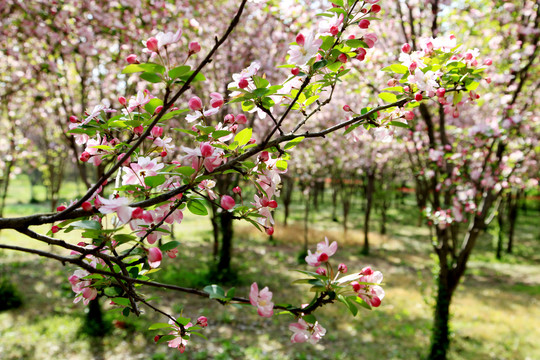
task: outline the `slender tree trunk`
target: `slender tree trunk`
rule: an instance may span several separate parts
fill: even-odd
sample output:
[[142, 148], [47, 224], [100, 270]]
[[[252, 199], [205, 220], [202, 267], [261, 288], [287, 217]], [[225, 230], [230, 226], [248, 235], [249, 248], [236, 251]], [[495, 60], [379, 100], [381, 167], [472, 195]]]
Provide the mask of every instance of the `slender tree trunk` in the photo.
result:
[[337, 222], [338, 222], [337, 215], [337, 201], [339, 192], [339, 188], [338, 184], [334, 184], [332, 191], [332, 221]]
[[364, 244], [362, 250], [362, 254], [367, 255], [369, 254], [369, 240], [368, 236], [369, 232], [369, 224], [370, 216], [372, 208], [374, 187], [375, 183], [375, 176], [374, 172], [372, 173], [368, 173], [366, 193], [366, 207], [364, 221]]
[[509, 223], [508, 236], [508, 241], [506, 251], [508, 254], [512, 254], [513, 249], [515, 226], [518, 214], [518, 208], [521, 192], [518, 192], [515, 199], [512, 202], [512, 198], [509, 199], [509, 206], [508, 219]]
[[452, 297], [452, 291], [448, 285], [448, 268], [441, 266], [439, 272], [437, 291], [436, 305], [434, 311], [434, 320], [432, 332], [431, 345], [430, 353], [427, 360], [446, 360], [449, 346], [449, 337], [450, 333], [449, 329], [450, 311], [450, 305]]
[[387, 221], [387, 216], [388, 202], [385, 195], [383, 195], [384, 199], [383, 197], [381, 212], [381, 224], [380, 233], [383, 235], [385, 235], [387, 231], [386, 225]]
[[233, 240], [233, 214], [225, 211], [220, 214], [220, 226], [221, 230], [222, 240], [221, 250], [219, 256], [219, 260], [217, 269], [219, 274], [224, 274], [226, 278], [230, 270], [230, 261], [232, 256]]
[[219, 220], [218, 222], [219, 215], [217, 211], [217, 206], [212, 202], [210, 202], [212, 210], [211, 222], [212, 226], [213, 234], [213, 258], [215, 262], [218, 258], [219, 246], [220, 238], [219, 240], [220, 235], [220, 231]]
[[309, 233], [308, 235], [309, 229], [309, 214], [310, 200], [311, 190], [308, 189], [306, 198], [305, 199], [304, 220], [304, 252], [307, 253], [308, 247]]
[[1, 185], [1, 189], [0, 210], [0, 217], [3, 217], [4, 207], [5, 209], [5, 203], [7, 195], [10, 179], [11, 172], [13, 165], [13, 161], [7, 161], [4, 177], [0, 183]]
[[496, 234], [497, 238], [496, 255], [496, 259], [501, 259], [502, 257], [503, 245], [503, 217], [504, 219], [503, 210], [503, 206], [501, 205], [497, 215], [497, 225]]
[[282, 192], [283, 198], [282, 196], [282, 200], [284, 207], [284, 225], [286, 228], [287, 224], [288, 218], [290, 214], [290, 205], [292, 201], [292, 196], [294, 185], [294, 179], [291, 177], [286, 176], [288, 177], [283, 177], [283, 183], [284, 187]]

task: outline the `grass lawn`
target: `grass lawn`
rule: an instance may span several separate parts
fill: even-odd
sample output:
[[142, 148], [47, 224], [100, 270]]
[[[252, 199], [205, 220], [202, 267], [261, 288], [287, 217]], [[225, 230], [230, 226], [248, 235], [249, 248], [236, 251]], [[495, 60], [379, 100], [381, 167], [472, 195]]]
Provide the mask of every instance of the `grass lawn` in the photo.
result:
[[[23, 296], [24, 304], [21, 308], [0, 313], [0, 359], [420, 359], [428, 352], [433, 300], [433, 261], [426, 228], [417, 226], [417, 215], [410, 197], [404, 204], [395, 204], [389, 212], [388, 235], [371, 234], [372, 251], [369, 256], [360, 256], [362, 215], [360, 199], [355, 201], [347, 235], [343, 233], [341, 224], [331, 221], [330, 195], [310, 216], [310, 248], [325, 236], [338, 241], [340, 247], [333, 261], [346, 263], [351, 271], [370, 265], [384, 274], [386, 296], [380, 308], [373, 311], [361, 310], [354, 319], [341, 304], [328, 307], [317, 317], [328, 332], [318, 345], [290, 344], [288, 325], [293, 320], [287, 316], [275, 316], [270, 319], [258, 317], [254, 308], [241, 310], [181, 293], [160, 290], [159, 306], [177, 315], [182, 309], [186, 317], [208, 316], [209, 327], [204, 331], [210, 340], [193, 339], [183, 355], [162, 345], [156, 346], [152, 340], [157, 332], [145, 331], [150, 323], [165, 321], [150, 310], [143, 317], [125, 316], [113, 311], [105, 311], [105, 320], [112, 325], [112, 335], [103, 339], [92, 338], [82, 331], [86, 308], [81, 304], [73, 304], [73, 295], [67, 278], [74, 268], [24, 254], [6, 251], [0, 252], [0, 273], [11, 279]], [[479, 240], [464, 280], [458, 289], [453, 302], [451, 359], [540, 359], [540, 244], [538, 224], [539, 212], [530, 210], [518, 218], [515, 253], [499, 261], [495, 261], [491, 234], [485, 234]], [[289, 270], [308, 268], [296, 263], [303, 241], [303, 205], [297, 192], [289, 227], [276, 226], [275, 245], [250, 225], [237, 222], [235, 226], [235, 252], [232, 262], [240, 279], [235, 294], [247, 297], [250, 284], [254, 281], [273, 290], [275, 302], [295, 301], [301, 303], [308, 301], [307, 292], [299, 285], [289, 284], [302, 275]], [[186, 214], [184, 224], [176, 229], [176, 235], [182, 246], [177, 259], [165, 259], [155, 280], [186, 286], [202, 287], [212, 260], [211, 228], [209, 219]], [[47, 211], [46, 204], [26, 205], [28, 190], [23, 179], [15, 183], [8, 200], [7, 216], [26, 215], [38, 210]], [[10, 231], [1, 231], [0, 242], [47, 248]], [[372, 230], [379, 229], [380, 215], [375, 212]], [[64, 194], [77, 189], [70, 183]], [[70, 232], [70, 241], [78, 241], [76, 234]], [[278, 222], [284, 216], [278, 212]]]

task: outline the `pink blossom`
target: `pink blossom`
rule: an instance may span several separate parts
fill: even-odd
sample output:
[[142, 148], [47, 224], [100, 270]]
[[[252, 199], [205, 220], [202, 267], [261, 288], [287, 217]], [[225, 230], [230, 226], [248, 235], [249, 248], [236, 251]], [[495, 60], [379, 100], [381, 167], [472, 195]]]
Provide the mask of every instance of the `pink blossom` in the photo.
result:
[[158, 164], [156, 160], [149, 157], [139, 157], [136, 163], [131, 163], [129, 167], [123, 167], [125, 174], [122, 178], [123, 185], [130, 185], [128, 184], [145, 186], [144, 178], [148, 176], [153, 176], [157, 175], [157, 172], [163, 168], [164, 164], [160, 163]]
[[87, 270], [78, 269], [80, 270], [75, 270], [74, 274], [68, 279], [72, 286], [72, 290], [76, 293], [76, 296], [73, 303], [78, 303], [82, 299], [84, 304], [87, 305], [92, 300], [96, 298], [98, 293], [96, 289], [91, 287], [91, 281], [81, 279], [91, 274]]
[[207, 319], [205, 316], [200, 316], [197, 320], [197, 321], [196, 325], [197, 324], [202, 327], [206, 327], [208, 326]]
[[148, 262], [151, 268], [155, 268], [159, 267], [161, 261], [163, 256], [161, 251], [158, 247], [153, 247], [148, 250]]
[[369, 48], [375, 47], [374, 46], [378, 39], [375, 33], [368, 33], [363, 36], [363, 38], [364, 42], [368, 45]]
[[337, 250], [338, 246], [335, 240], [331, 245], [325, 236], [325, 241], [320, 242], [317, 244], [317, 248], [316, 252], [312, 254], [310, 250], [308, 250], [308, 255], [305, 259], [308, 265], [316, 267], [320, 266], [322, 262], [326, 262], [330, 256], [334, 255]]
[[[172, 320], [169, 320], [169, 324], [173, 326], [173, 331], [170, 332], [169, 335], [173, 335], [177, 336], [175, 339], [168, 341], [168, 346], [172, 348], [176, 348], [181, 352], [179, 353], [184, 353], [185, 350], [188, 343], [188, 340], [182, 338], [182, 330], [176, 322]], [[184, 326], [185, 330], [193, 326], [191, 322]]]
[[273, 293], [269, 291], [268, 287], [264, 288], [259, 292], [257, 283], [252, 283], [249, 297], [250, 299], [250, 303], [258, 308], [258, 314], [263, 317], [271, 317], [273, 314], [273, 308], [274, 304], [271, 301]]
[[289, 325], [289, 329], [294, 333], [291, 337], [291, 343], [297, 343], [309, 342], [315, 344], [326, 334], [326, 330], [316, 321], [315, 324], [311, 324], [300, 318], [297, 323], [293, 323]]
[[195, 96], [189, 100], [188, 105], [191, 110], [196, 111], [201, 110], [203, 106], [202, 101], [199, 97]]
[[158, 52], [161, 48], [175, 43], [181, 40], [182, 31], [180, 28], [176, 33], [170, 32], [164, 33], [160, 32], [154, 37], [152, 37], [147, 40], [142, 42], [145, 48], [142, 52]]
[[[358, 296], [371, 306], [376, 307], [380, 306], [381, 302], [385, 295], [385, 293], [382, 287], [374, 284], [380, 284], [383, 279], [383, 274], [379, 271], [375, 271], [368, 275], [363, 275], [359, 277], [358, 282], [360, 283], [358, 290], [354, 290], [358, 293]], [[361, 284], [363, 283], [368, 283], [371, 285]]]
[[97, 198], [101, 204], [99, 211], [103, 214], [107, 214], [111, 213], [116, 212], [119, 219], [123, 224], [127, 223], [131, 219], [132, 213], [134, 209], [128, 205], [130, 203], [129, 199], [124, 197], [120, 197], [116, 198], [112, 197], [109, 199], [104, 198], [98, 195]]
[[172, 258], [176, 258], [178, 253], [178, 249], [176, 248], [169, 250], [166, 251], [167, 256], [172, 259]]
[[189, 52], [194, 53], [192, 54], [198, 53], [201, 49], [201, 47], [199, 43], [194, 41], [195, 42], [190, 42], [188, 48], [189, 48]]
[[232, 209], [235, 205], [235, 201], [232, 197], [228, 195], [224, 195], [221, 199], [221, 207], [226, 210], [228, 210]]
[[322, 44], [322, 39], [316, 37], [313, 33], [309, 33], [305, 38], [304, 44], [300, 45], [291, 45], [288, 52], [290, 56], [288, 62], [294, 64], [301, 66], [305, 65], [308, 61], [316, 55], [319, 49]]
[[210, 93], [210, 95], [211, 100], [210, 101], [211, 107], [215, 108], [219, 108], [220, 107], [224, 104], [224, 100], [222, 95], [221, 94], [216, 92], [214, 92]]

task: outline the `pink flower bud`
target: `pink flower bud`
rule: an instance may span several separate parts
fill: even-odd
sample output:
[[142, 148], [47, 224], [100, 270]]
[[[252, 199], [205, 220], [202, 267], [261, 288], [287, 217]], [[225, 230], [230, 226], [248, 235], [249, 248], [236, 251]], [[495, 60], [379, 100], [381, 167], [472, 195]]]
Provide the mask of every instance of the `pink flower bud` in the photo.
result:
[[167, 256], [172, 259], [172, 258], [176, 258], [178, 253], [178, 249], [174, 248], [175, 249], [167, 250], [166, 252]]
[[81, 155], [80, 157], [80, 161], [83, 162], [87, 162], [90, 158], [91, 156], [88, 152], [84, 151]]
[[356, 38], [354, 34], [352, 34], [348, 36], [348, 39], [351, 40]]
[[326, 274], [326, 269], [325, 269], [321, 267], [320, 267], [318, 268], [317, 268], [316, 272], [317, 274], [325, 276]]
[[405, 86], [404, 88], [404, 92], [409, 92], [410, 91], [410, 87], [409, 86]]
[[373, 297], [370, 302], [371, 302], [371, 306], [374, 307], [379, 307], [381, 303], [381, 301], [379, 297], [375, 296], [373, 296]]
[[358, 26], [362, 29], [368, 29], [370, 25], [370, 21], [365, 19], [364, 19], [360, 20], [360, 21]]
[[437, 89], [436, 93], [438, 97], [444, 97], [446, 92], [445, 88], [441, 88], [443, 87]]
[[410, 121], [414, 119], [414, 113], [411, 111], [406, 111], [404, 115], [405, 119]]
[[296, 36], [296, 42], [298, 45], [303, 47], [305, 43], [305, 38], [301, 33]]
[[411, 45], [407, 43], [406, 43], [404, 44], [403, 45], [401, 49], [402, 51], [403, 52], [408, 54], [411, 50]]
[[247, 123], [247, 119], [245, 115], [244, 114], [240, 114], [236, 116], [236, 120], [237, 124], [245, 124]]
[[133, 129], [134, 134], [138, 135], [142, 135], [144, 131], [144, 129], [142, 125], [140, 125], [134, 128]]
[[157, 335], [154, 337], [154, 341], [157, 343], [162, 336], [163, 335]]
[[336, 26], [332, 26], [329, 31], [330, 32], [332, 36], [336, 36], [339, 32], [339, 28]]
[[321, 262], [325, 262], [328, 261], [329, 257], [326, 253], [322, 253], [318, 256], [317, 261]]
[[346, 265], [344, 263], [340, 263], [338, 267], [338, 271], [344, 274], [347, 273], [348, 269]]
[[278, 207], [278, 205], [277, 201], [273, 200], [270, 200], [268, 203], [268, 207], [269, 207], [274, 209]]
[[151, 131], [151, 135], [155, 138], [160, 137], [163, 133], [163, 129], [162, 127], [154, 126]]
[[168, 151], [162, 151], [160, 154], [161, 157], [166, 157], [168, 153], [166, 152]]
[[54, 225], [53, 227], [52, 225], [51, 231], [53, 234], [58, 232], [60, 229], [58, 226]]
[[188, 105], [191, 110], [196, 111], [201, 110], [203, 105], [202, 106], [202, 102], [200, 98], [196, 96], [194, 96], [189, 100]]
[[144, 210], [142, 208], [138, 207], [137, 208], [133, 210], [132, 214], [132, 218], [135, 219], [140, 219], [144, 216], [143, 215]]
[[201, 143], [200, 147], [201, 153], [201, 155], [204, 157], [208, 157], [213, 155], [214, 149], [209, 143]]
[[344, 105], [343, 108], [344, 111], [348, 112], [352, 111], [349, 105]]
[[198, 53], [201, 49], [201, 47], [199, 43], [197, 42], [190, 42], [188, 48], [189, 48], [189, 52], [194, 53], [192, 54]]
[[396, 86], [398, 83], [399, 82], [395, 79], [390, 79], [389, 81], [388, 79], [387, 86], [392, 87]]
[[370, 11], [373, 13], [377, 13], [380, 12], [381, 8], [378, 4], [374, 4], [374, 6], [373, 4]]
[[249, 83], [247, 79], [243, 78], [238, 82], [238, 87], [242, 89], [244, 89], [248, 87], [249, 85]]
[[153, 221], [153, 217], [151, 212], [149, 211], [144, 211], [142, 217], [143, 220], [147, 223], [152, 223]]
[[117, 98], [119, 99], [118, 100], [121, 105], [125, 106], [127, 103], [127, 101], [125, 97], [121, 96]]
[[127, 56], [125, 60], [130, 64], [138, 64], [139, 62], [137, 58], [137, 55], [133, 54], [131, 54]]
[[93, 207], [91, 203], [87, 201], [86, 201], [81, 204], [81, 208], [86, 211], [91, 211]]
[[229, 210], [233, 208], [235, 206], [235, 202], [233, 198], [232, 197], [228, 195], [224, 195], [221, 199], [221, 207], [225, 209], [225, 210]]
[[423, 95], [420, 93], [416, 93], [415, 96], [415, 100], [417, 101], [421, 101], [423, 99]]
[[220, 93], [214, 92], [212, 93], [210, 93], [211, 100], [210, 101], [211, 107], [215, 108], [219, 108], [220, 107], [224, 104], [224, 100], [222, 95]]
[[72, 116], [69, 117], [69, 121], [72, 123], [76, 123], [78, 122], [78, 118], [77, 117], [72, 115]]
[[342, 53], [338, 56], [337, 60], [338, 58], [338, 60], [343, 63], [347, 63], [348, 59], [346, 54]]
[[58, 211], [56, 212], [61, 212], [65, 210], [66, 208], [66, 206], [62, 205], [60, 206], [58, 206], [56, 210]]
[[154, 37], [152, 37], [147, 40], [146, 45], [148, 49], [149, 50], [155, 52], [159, 51], [158, 50], [158, 40]]
[[473, 59], [473, 55], [470, 53], [466, 53], [465, 58], [464, 56], [465, 60], [471, 60]]
[[291, 71], [292, 75], [297, 76], [299, 74], [300, 70], [297, 66], [296, 68], [291, 69]]
[[156, 107], [155, 112], [154, 110], [154, 114], [158, 114], [162, 111], [163, 107], [161, 104], [160, 106]]
[[148, 261], [151, 263], [160, 262], [162, 259], [162, 253], [160, 249], [156, 247], [153, 247], [148, 250]]
[[354, 281], [350, 283], [352, 284], [351, 285], [353, 289], [353, 291], [358, 292], [361, 288], [360, 284], [358, 282]]
[[368, 267], [363, 268], [361, 272], [364, 275], [372, 275], [373, 273], [373, 271], [370, 266], [366, 266]]
[[409, 71], [411, 74], [414, 73], [417, 67], [417, 63], [416, 62], [412, 62], [409, 66]]
[[240, 195], [241, 193], [241, 188], [238, 186], [237, 186], [233, 188], [233, 193], [238, 194]]
[[274, 231], [274, 228], [273, 227], [270, 227], [266, 228], [266, 234], [270, 236], [273, 235]]
[[230, 124], [234, 123], [235, 117], [233, 114], [227, 114], [224, 118], [224, 123], [226, 124], [230, 123]]
[[256, 143], [256, 139], [253, 138], [249, 140], [248, 143], [249, 144], [255, 144]]
[[197, 320], [197, 324], [202, 327], [206, 327], [208, 326], [207, 322], [207, 318], [204, 316], [200, 316]]
[[265, 162], [268, 161], [270, 157], [269, 158], [269, 154], [268, 151], [264, 151], [259, 155], [259, 159], [261, 162]]

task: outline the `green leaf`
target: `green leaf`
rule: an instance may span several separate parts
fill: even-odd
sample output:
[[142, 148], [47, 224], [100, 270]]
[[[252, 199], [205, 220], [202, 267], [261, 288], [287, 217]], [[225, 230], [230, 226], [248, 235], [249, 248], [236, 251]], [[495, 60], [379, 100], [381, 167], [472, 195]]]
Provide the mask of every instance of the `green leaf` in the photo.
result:
[[261, 77], [255, 75], [252, 78], [257, 89], [258, 88], [265, 88], [269, 85], [269, 81]]
[[156, 108], [163, 105], [163, 101], [162, 100], [157, 98], [154, 98], [150, 100], [144, 107], [147, 112], [151, 114], [154, 114]]
[[323, 38], [323, 42], [320, 48], [326, 51], [330, 49], [334, 43], [335, 42], [335, 38], [332, 36], [327, 36]]
[[224, 289], [217, 285], [213, 284], [214, 285], [208, 285], [202, 290], [209, 294], [211, 299], [224, 299], [222, 300], [228, 299], [226, 298]]
[[126, 67], [122, 72], [124, 74], [130, 74], [140, 72], [156, 73], [163, 74], [166, 68], [161, 65], [153, 63], [146, 63], [144, 64], [131, 64], [127, 66]]
[[190, 66], [186, 65], [182, 65], [170, 70], [168, 73], [170, 78], [174, 80], [175, 79], [189, 71], [191, 68]]
[[349, 298], [353, 301], [357, 303], [361, 306], [369, 310], [372, 310], [372, 307], [364, 301], [364, 300], [357, 296], [353, 296]]
[[232, 133], [231, 132], [226, 130], [218, 130], [211, 133], [212, 138], [217, 139], [228, 135]]
[[203, 202], [197, 199], [190, 199], [187, 204], [187, 209], [188, 207], [189, 211], [195, 215], [199, 215], [204, 216], [208, 215], [208, 211], [206, 207]]
[[172, 118], [176, 116], [186, 112], [190, 110], [186, 109], [183, 109], [181, 110], [175, 110], [168, 113], [162, 116], [161, 120], [167, 120]]
[[176, 241], [171, 241], [167, 243], [160, 246], [160, 250], [164, 251], [168, 251], [173, 249], [179, 246], [180, 244], [180, 242]]
[[154, 323], [147, 329], [149, 330], [153, 330], [165, 328], [172, 328], [172, 325], [167, 323]]
[[110, 300], [117, 304], [126, 307], [130, 307], [131, 304], [129, 299], [120, 297], [115, 297], [117, 298], [113, 298]]
[[188, 176], [188, 177], [194, 174], [196, 170], [189, 166], [183, 166], [175, 169], [174, 170], [174, 171], [186, 176]]
[[453, 104], [456, 105], [462, 100], [463, 94], [462, 92], [458, 92], [454, 97], [453, 100]]
[[109, 297], [117, 297], [122, 294], [123, 290], [120, 287], [114, 286], [110, 287], [108, 287], [104, 289], [104, 293]]
[[137, 238], [136, 237], [132, 235], [126, 234], [117, 234], [113, 236], [114, 240], [119, 244], [125, 243], [133, 240]]
[[142, 74], [141, 73], [140, 77], [145, 80], [152, 83], [159, 83], [163, 80], [162, 79], [159, 75], [152, 73], [146, 72]]
[[305, 137], [300, 137], [296, 138], [287, 143], [284, 147], [284, 150], [288, 150], [294, 147], [300, 143], [304, 138]]
[[287, 170], [288, 165], [286, 161], [282, 160], [278, 160], [276, 163], [276, 167], [280, 170], [283, 171]]
[[98, 221], [88, 220], [80, 220], [82, 221], [77, 221], [70, 224], [70, 226], [76, 229], [82, 229], [97, 230], [101, 230], [101, 225]]
[[312, 314], [309, 314], [302, 317], [304, 321], [311, 324], [315, 324], [317, 320], [316, 321], [316, 317]]
[[479, 85], [479, 83], [475, 81], [474, 81], [470, 82], [470, 83], [466, 85], [466, 89], [469, 91], [473, 91], [476, 90]]
[[175, 339], [179, 336], [173, 335], [164, 335], [163, 337], [162, 335], [156, 343], [157, 344], [162, 344], [162, 343], [170, 341]]
[[344, 5], [344, 4], [343, 0], [330, 0], [330, 2], [340, 7], [343, 7]]
[[148, 176], [144, 178], [144, 181], [146, 185], [150, 187], [154, 187], [158, 186], [162, 184], [166, 181], [166, 177], [163, 175], [157, 175], [153, 176]]
[[350, 40], [346, 40], [345, 43], [348, 46], [352, 48], [368, 48], [368, 46], [364, 41], [357, 39], [352, 39]]
[[246, 128], [241, 131], [234, 137], [234, 141], [237, 142], [238, 142], [238, 146], [242, 146], [246, 144], [250, 141], [252, 134], [252, 129], [250, 128]]
[[200, 337], [206, 340], [208, 340], [208, 338], [202, 334], [198, 332], [194, 331], [190, 331], [190, 335], [195, 335]]
[[314, 63], [313, 67], [314, 71], [316, 71], [324, 67], [328, 64], [328, 61], [325, 59], [318, 61]]
[[397, 97], [396, 95], [391, 93], [383, 92], [378, 95], [378, 97], [382, 99], [383, 101], [391, 103], [397, 101]]
[[392, 126], [400, 127], [403, 128], [410, 129], [410, 126], [405, 123], [404, 123], [400, 121], [390, 121], [388, 124]]
[[[206, 80], [206, 78], [203, 74], [199, 72], [191, 82], [204, 81]], [[189, 79], [194, 72], [193, 71], [189, 71], [189, 72], [181, 76], [179, 78], [185, 82]]]

